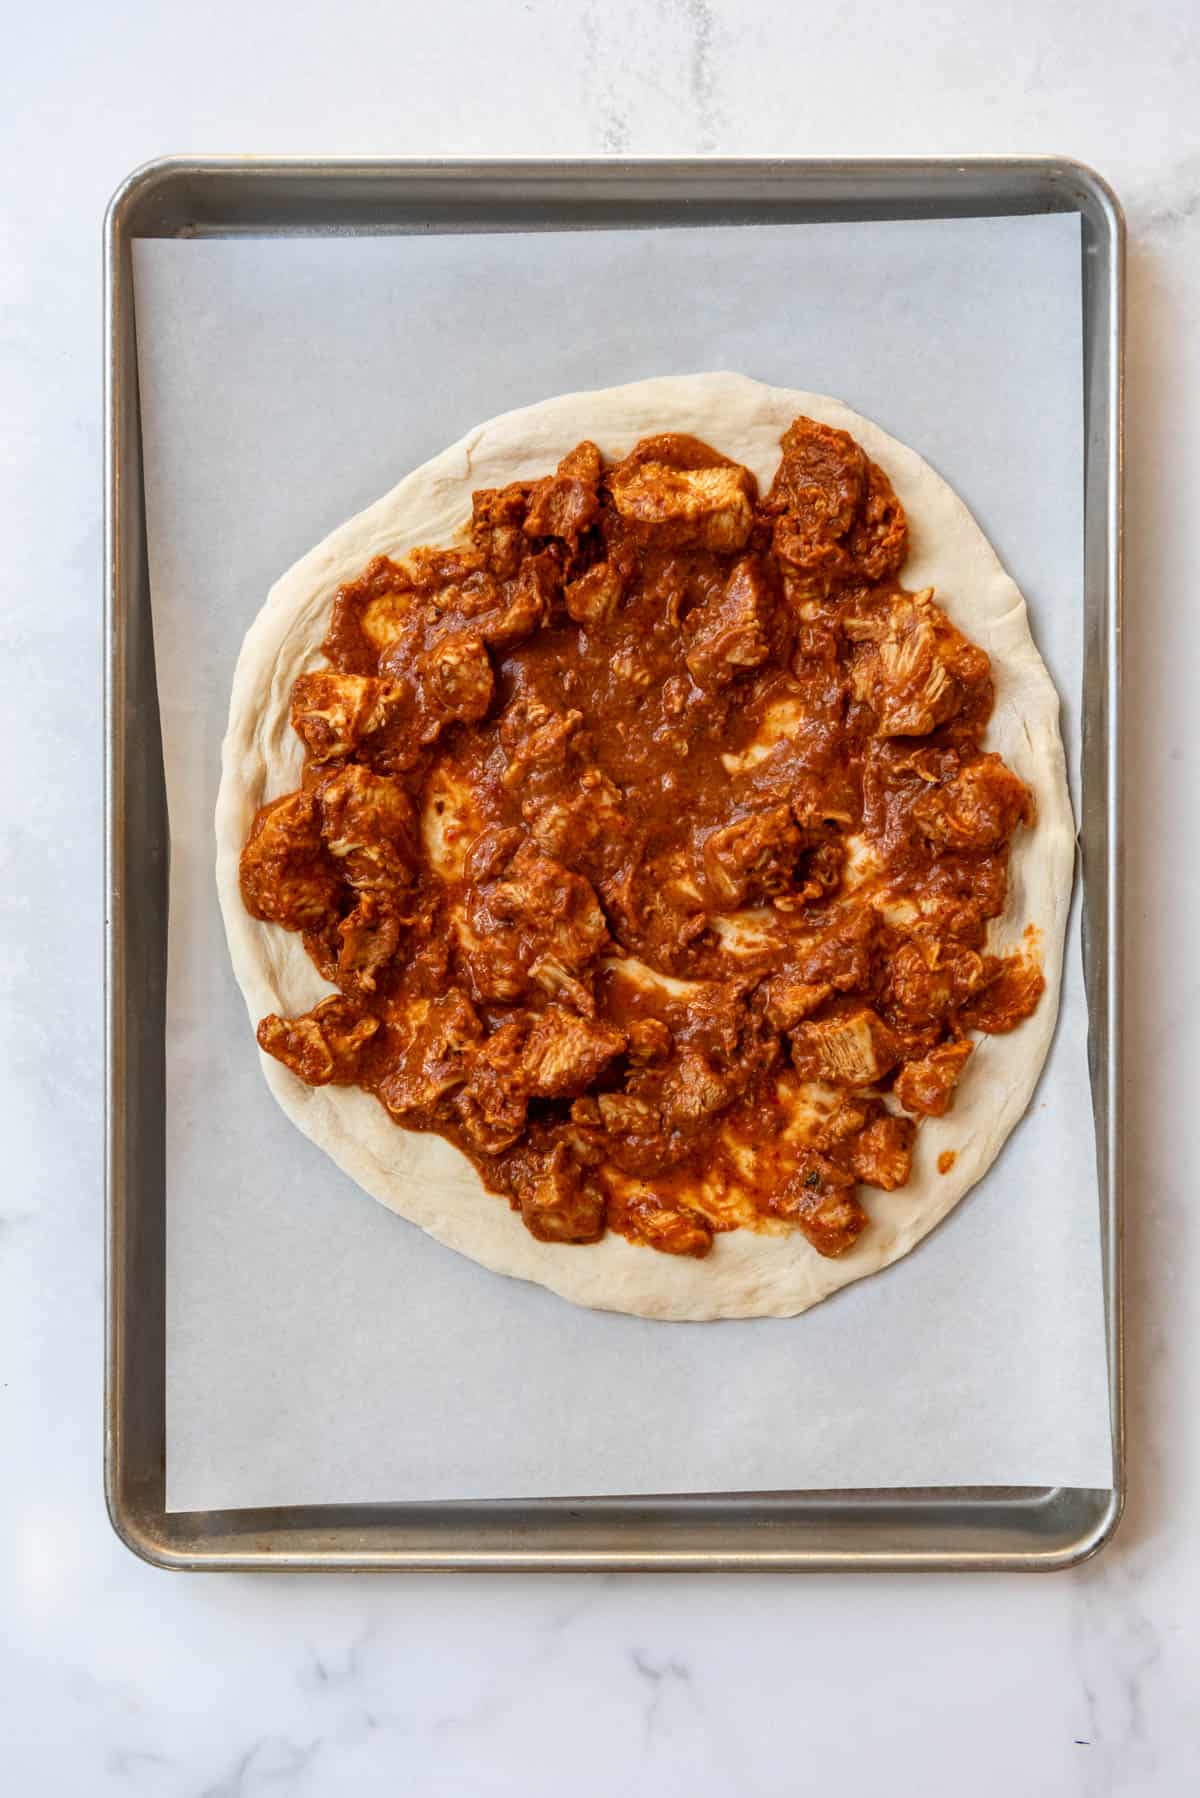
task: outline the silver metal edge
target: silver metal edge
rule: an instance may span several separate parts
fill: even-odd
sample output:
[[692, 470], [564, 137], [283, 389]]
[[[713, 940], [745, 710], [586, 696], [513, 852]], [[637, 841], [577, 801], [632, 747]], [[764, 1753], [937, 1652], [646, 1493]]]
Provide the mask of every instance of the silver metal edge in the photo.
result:
[[[874, 159], [610, 159], [432, 160], [426, 161], [174, 156], [157, 159], [137, 167], [115, 192], [105, 215], [105, 733], [106, 1033], [105, 1100], [106, 1255], [105, 1490], [113, 1529], [132, 1551], [153, 1565], [179, 1569], [340, 1568], [522, 1570], [968, 1570], [1057, 1569], [1076, 1565], [1112, 1539], [1125, 1499], [1120, 1044], [1120, 943], [1119, 788], [1120, 661], [1122, 564], [1124, 219], [1115, 194], [1101, 177], [1081, 163], [1053, 156]], [[1089, 1527], [1073, 1542], [1047, 1551], [850, 1550], [840, 1553], [753, 1548], [742, 1551], [465, 1550], [305, 1549], [296, 1553], [266, 1547], [207, 1555], [200, 1546], [173, 1542], [166, 1514], [143, 1515], [124, 1492], [121, 1423], [125, 1384], [122, 1155], [124, 1145], [119, 1107], [125, 1053], [115, 1000], [122, 978], [120, 928], [122, 898], [116, 878], [125, 744], [115, 705], [123, 674], [122, 555], [118, 515], [120, 476], [117, 376], [122, 328], [132, 302], [125, 279], [128, 213], [156, 185], [213, 174], [363, 173], [464, 175], [504, 171], [630, 174], [636, 171], [701, 175], [717, 171], [850, 176], [883, 170], [935, 177], [953, 171], [1040, 172], [1059, 176], [1090, 198], [1109, 234], [1110, 378], [1108, 384], [1107, 631], [1111, 684], [1107, 699], [1107, 771], [1111, 824], [1107, 890], [1110, 957], [1106, 1138], [1110, 1231], [1106, 1258], [1115, 1480]]]

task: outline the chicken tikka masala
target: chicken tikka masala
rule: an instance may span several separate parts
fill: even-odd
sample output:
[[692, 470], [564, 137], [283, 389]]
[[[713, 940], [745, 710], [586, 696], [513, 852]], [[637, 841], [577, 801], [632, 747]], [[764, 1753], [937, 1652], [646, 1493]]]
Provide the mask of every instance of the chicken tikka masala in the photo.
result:
[[306, 1083], [357, 1083], [402, 1127], [446, 1136], [544, 1242], [589, 1244], [611, 1231], [670, 1254], [703, 1257], [725, 1229], [799, 1230], [823, 1256], [841, 1255], [869, 1225], [857, 1187], [904, 1188], [921, 1119], [947, 1112], [980, 1032], [1008, 1032], [1035, 1009], [1044, 986], [1035, 943], [1002, 958], [987, 952], [987, 925], [1005, 909], [1010, 838], [1035, 822], [1029, 788], [982, 742], [994, 699], [988, 656], [952, 625], [929, 591], [903, 588], [908, 521], [887, 477], [847, 433], [798, 416], [783, 436], [778, 471], [764, 495], [747, 469], [690, 435], [650, 436], [614, 465], [585, 440], [543, 478], [475, 492], [469, 542], [376, 560], [336, 594], [320, 667], [294, 681], [290, 719], [306, 750], [302, 785], [260, 809], [241, 855], [241, 894], [252, 916], [295, 932], [334, 993], [300, 1017], [264, 1016], [258, 1043]]

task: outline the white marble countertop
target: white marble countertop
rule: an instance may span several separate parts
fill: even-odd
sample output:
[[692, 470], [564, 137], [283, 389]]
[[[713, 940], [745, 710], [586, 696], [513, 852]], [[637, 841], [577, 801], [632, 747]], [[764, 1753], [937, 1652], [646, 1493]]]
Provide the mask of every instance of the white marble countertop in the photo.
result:
[[[1200, 1789], [1195, 1697], [1200, 1667], [1199, 1449], [1200, 1235], [1196, 1222], [1200, 957], [1194, 945], [1200, 634], [1194, 537], [1200, 479], [1200, 22], [1192, 0], [1048, 7], [1040, 0], [889, 8], [698, 0], [448, 0], [423, 8], [386, 0], [218, 0], [189, 14], [141, 0], [120, 7], [48, 2], [6, 12], [0, 128], [6, 198], [0, 216], [1, 531], [8, 546], [0, 623], [7, 677], [0, 732], [8, 778], [0, 900], [0, 1094], [9, 1169], [0, 1191], [0, 1764], [14, 1793], [246, 1798], [253, 1794], [749, 1793], [1185, 1794]], [[1129, 212], [1128, 758], [1130, 1504], [1119, 1538], [1096, 1561], [1068, 1575], [1025, 1577], [352, 1579], [165, 1576], [137, 1562], [112, 1536], [101, 1501], [100, 523], [100, 220], [106, 197], [130, 167], [165, 151], [512, 154], [1065, 152], [1094, 164], [1113, 184]], [[40, 764], [31, 807], [22, 770]]]

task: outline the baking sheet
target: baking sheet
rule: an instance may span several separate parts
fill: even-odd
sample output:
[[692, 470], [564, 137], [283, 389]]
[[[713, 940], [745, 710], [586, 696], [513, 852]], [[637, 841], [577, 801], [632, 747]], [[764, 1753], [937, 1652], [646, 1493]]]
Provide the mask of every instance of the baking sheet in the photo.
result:
[[1031, 602], [1036, 635], [1065, 697], [1072, 768], [1077, 761], [1081, 597], [1080, 221], [1061, 215], [995, 220], [599, 233], [137, 243], [135, 265], [153, 603], [172, 833], [168, 1022], [167, 1505], [174, 1509], [444, 1498], [927, 1485], [1109, 1485], [1111, 1477], [1097, 1205], [1077, 929], [1071, 933], [1060, 1033], [1033, 1108], [985, 1182], [912, 1257], [798, 1320], [673, 1326], [578, 1311], [543, 1291], [485, 1274], [374, 1205], [290, 1127], [271, 1101], [227, 959], [212, 880], [211, 819], [230, 676], [243, 632], [276, 575], [324, 533], [482, 417], [557, 391], [713, 366], [835, 393], [919, 449], [963, 493]]

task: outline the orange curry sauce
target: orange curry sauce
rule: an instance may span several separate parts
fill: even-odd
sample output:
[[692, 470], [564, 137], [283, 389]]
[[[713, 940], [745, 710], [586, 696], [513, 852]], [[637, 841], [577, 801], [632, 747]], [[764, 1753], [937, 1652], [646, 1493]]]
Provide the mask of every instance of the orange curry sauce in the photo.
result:
[[400, 1126], [447, 1136], [543, 1241], [591, 1243], [611, 1229], [665, 1252], [703, 1256], [723, 1228], [800, 1229], [823, 1255], [841, 1254], [869, 1223], [855, 1188], [905, 1186], [920, 1118], [944, 1114], [972, 1051], [971, 1031], [1009, 1031], [1035, 1008], [1044, 985], [1035, 954], [988, 955], [986, 925], [1004, 909], [1010, 837], [1034, 821], [1030, 791], [981, 741], [993, 703], [989, 662], [925, 593], [902, 588], [908, 522], [886, 476], [847, 434], [799, 417], [783, 437], [780, 465], [765, 497], [749, 471], [688, 435], [650, 437], [614, 466], [584, 441], [542, 480], [474, 493], [470, 545], [378, 559], [335, 597], [321, 668], [294, 682], [290, 717], [307, 750], [302, 787], [260, 811], [241, 856], [242, 896], [254, 917], [301, 933], [309, 956], [338, 991], [302, 1018], [264, 1017], [258, 1042], [305, 1082], [360, 1084]]

